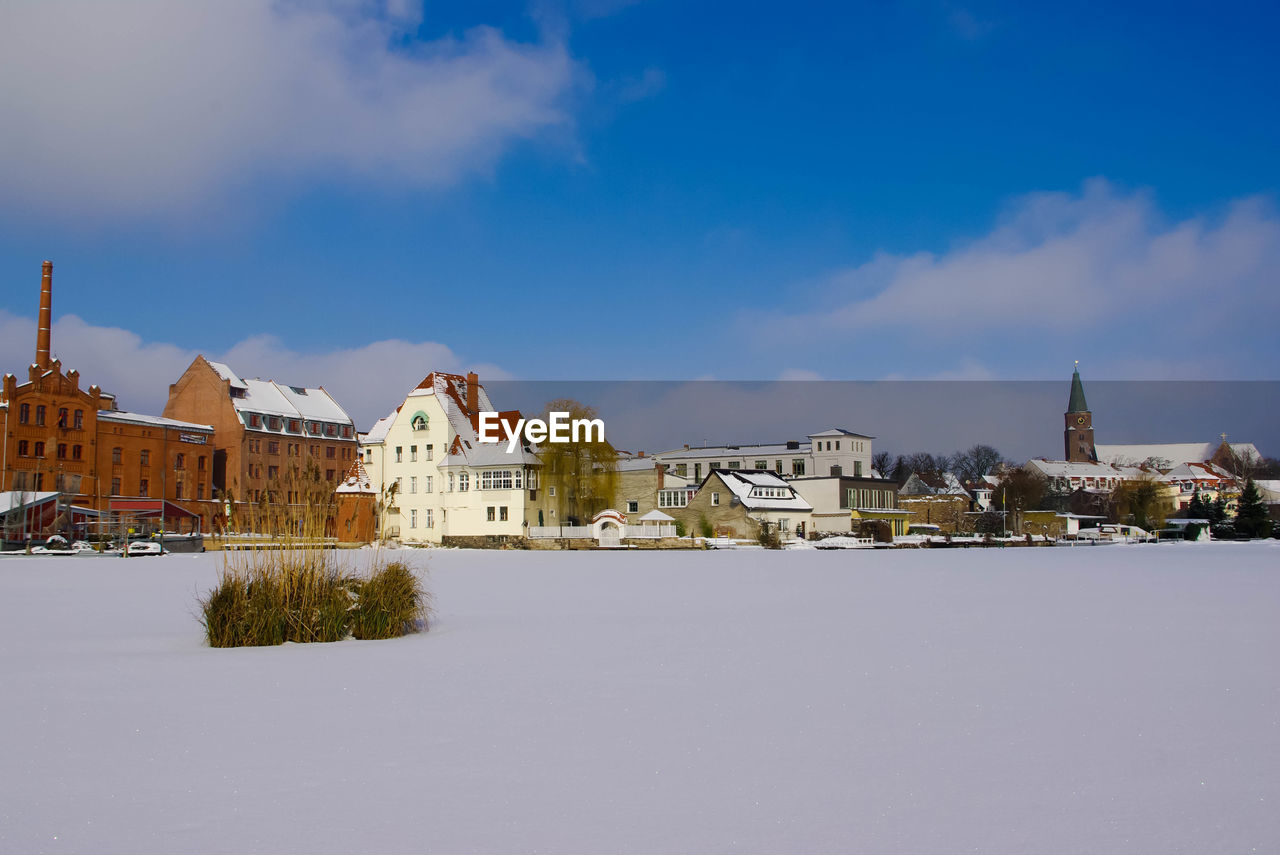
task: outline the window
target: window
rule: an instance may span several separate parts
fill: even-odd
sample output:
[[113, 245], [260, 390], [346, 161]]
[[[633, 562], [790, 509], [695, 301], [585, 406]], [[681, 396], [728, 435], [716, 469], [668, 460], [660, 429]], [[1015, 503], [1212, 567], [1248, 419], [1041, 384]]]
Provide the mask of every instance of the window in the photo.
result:
[[18, 455], [21, 457], [25, 457], [30, 456], [30, 446], [28, 440], [19, 440], [18, 445]]
[[314, 436], [318, 436], [320, 432], [320, 425], [315, 422], [310, 422], [307, 427], [310, 434]]
[[57, 426], [61, 428], [67, 428], [69, 419], [69, 409], [64, 407], [59, 409]]
[[143, 466], [149, 466], [149, 449], [144, 449], [140, 451], [140, 464]]
[[197, 470], [200, 472], [204, 472], [206, 469], [206, 457], [202, 455], [197, 458]]
[[326, 448], [326, 455], [325, 455], [327, 459], [336, 459], [336, 449], [334, 446], [330, 446]]
[[19, 424], [28, 424], [30, 419], [30, 405], [26, 403], [20, 404], [19, 413]]
[[342, 436], [345, 438], [351, 438], [352, 434], [352, 426], [348, 425], [343, 427], [342, 432]]
[[42, 405], [37, 405], [36, 410], [36, 424], [40, 426], [45, 425], [46, 413], [46, 406]]
[[627, 500], [627, 513], [638, 513], [638, 507], [639, 503], [635, 500]]
[[197, 499], [202, 501], [205, 497], [205, 486], [203, 482], [202, 482], [197, 485]]
[[82, 410], [77, 409], [74, 413], [73, 422], [73, 427], [78, 430], [83, 428], [83, 418], [84, 414]]
[[249, 414], [249, 423], [251, 427], [257, 428], [261, 427], [261, 417], [257, 414]]
[[713, 461], [708, 464], [708, 469], [711, 470], [721, 468], [719, 461]]
[[759, 460], [754, 460], [754, 468], [757, 470], [767, 470], [768, 466], [768, 461], [763, 459]]
[[694, 480], [700, 482], [701, 480], [701, 471], [702, 463], [694, 463]]
[[741, 461], [734, 460], [736, 461], [729, 461], [728, 468], [736, 470], [742, 468]]
[[495, 521], [495, 506], [487, 506], [487, 521], [491, 522]]
[[410, 509], [410, 528], [417, 528], [417, 509]]
[[835, 444], [835, 450], [838, 451], [840, 450], [840, 441], [836, 439]]
[[508, 521], [508, 506], [499, 506], [499, 521]]
[[[174, 467], [175, 471], [181, 471], [185, 469], [185, 453], [176, 453], [174, 460]], [[278, 446], [278, 444], [272, 443], [274, 444]]]
[[429, 493], [433, 492], [433, 480], [432, 476], [424, 476], [424, 492]]
[[469, 490], [469, 476], [467, 472], [461, 472], [458, 476], [458, 490], [461, 492], [465, 492]]
[[428, 419], [423, 413], [417, 413], [412, 420], [412, 429], [416, 431], [422, 431], [428, 429]]
[[411, 445], [409, 451], [409, 458], [410, 462], [416, 462], [418, 449], [416, 445]]
[[719, 506], [720, 502], [720, 492], [711, 492], [711, 506]]
[[395, 462], [399, 463], [403, 462], [403, 447], [395, 447]]
[[424, 459], [430, 462], [433, 458], [433, 444], [426, 444], [424, 448]]
[[396, 492], [398, 494], [403, 494], [403, 481], [401, 477], [397, 477], [395, 480]]
[[434, 528], [434, 516], [433, 509], [429, 508], [425, 510], [425, 527], [429, 529]]
[[288, 420], [288, 430], [291, 432], [299, 432], [300, 428], [300, 424], [299, 420], [293, 419]]
[[34, 442], [34, 457], [39, 458], [45, 458], [45, 443], [40, 441]]
[[268, 419], [268, 426], [270, 430], [280, 430], [282, 426], [283, 422], [281, 418], [277, 416], [270, 416]]
[[144, 498], [149, 496], [149, 481], [146, 479], [141, 479], [139, 483], [139, 496]]
[[862, 477], [863, 472], [862, 469], [862, 461], [854, 461], [854, 477]]
[[495, 489], [511, 489], [520, 487], [520, 480], [518, 471], [514, 477], [512, 470], [487, 470], [481, 473], [480, 489], [484, 490]]
[[56, 453], [57, 459], [62, 460], [67, 459], [68, 447], [66, 443], [58, 443], [56, 449]]
[[278, 441], [268, 441], [267, 449], [267, 453], [273, 455], [278, 455], [280, 445]]
[[683, 507], [687, 504], [684, 500], [686, 493], [682, 490], [661, 490], [658, 494], [658, 506], [661, 508], [678, 507]]
[[179, 481], [175, 485], [175, 499], [183, 499], [183, 483]]
[[337, 433], [337, 429], [336, 425], [328, 424], [325, 427], [325, 435], [329, 437], [336, 437]]
[[802, 459], [792, 459], [792, 472], [793, 476], [803, 476], [805, 473], [805, 461]]
[[416, 476], [411, 476], [410, 481], [409, 494], [417, 494], [417, 482], [418, 480]]
[[335, 478], [335, 469], [327, 469], [325, 477], [327, 481], [333, 482]]
[[537, 469], [531, 469], [527, 472], [526, 481], [526, 486], [531, 490], [537, 489], [539, 485], [539, 475]]
[[551, 498], [556, 496], [556, 487], [552, 484], [548, 489], [548, 494]]
[[775, 461], [775, 470], [777, 474], [782, 474], [783, 470], [783, 462], [780, 458]]
[[277, 479], [279, 474], [279, 466], [268, 466], [267, 471], [267, 479], [272, 480]]
[[121, 495], [121, 480], [118, 478], [113, 478], [111, 482], [111, 495]]
[[448, 475], [448, 491], [451, 492], [454, 490], [455, 476], [451, 471]]

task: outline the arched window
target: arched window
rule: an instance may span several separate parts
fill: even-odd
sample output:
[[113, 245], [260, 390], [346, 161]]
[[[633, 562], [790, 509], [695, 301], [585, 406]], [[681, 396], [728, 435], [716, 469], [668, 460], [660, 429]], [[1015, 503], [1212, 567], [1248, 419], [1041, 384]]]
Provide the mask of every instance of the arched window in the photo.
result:
[[424, 431], [428, 429], [429, 425], [428, 417], [422, 411], [418, 411], [414, 415], [411, 421], [412, 429], [416, 431]]
[[20, 404], [19, 413], [19, 424], [28, 424], [30, 420], [30, 404], [26, 403]]

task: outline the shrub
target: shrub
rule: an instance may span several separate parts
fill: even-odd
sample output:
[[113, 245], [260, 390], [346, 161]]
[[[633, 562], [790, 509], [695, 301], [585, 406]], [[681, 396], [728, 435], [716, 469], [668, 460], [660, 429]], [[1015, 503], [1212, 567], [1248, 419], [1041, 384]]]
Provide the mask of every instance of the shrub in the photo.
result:
[[714, 535], [714, 528], [705, 515], [700, 517], [699, 522], [699, 527], [702, 538], [712, 538]]
[[779, 527], [766, 522], [760, 524], [760, 530], [757, 537], [759, 544], [768, 549], [782, 549], [782, 542]]
[[[342, 572], [335, 551], [326, 548], [323, 517], [316, 516], [280, 521], [268, 516], [269, 528], [256, 529], [279, 531], [268, 550], [232, 550], [223, 552], [223, 570], [217, 586], [200, 601], [201, 617], [210, 647], [265, 646], [293, 642], [332, 642], [354, 635], [358, 638], [389, 638], [425, 629], [429, 598], [411, 569], [402, 562], [384, 563], [379, 556], [368, 578]], [[268, 515], [279, 511], [267, 508]]]
[[427, 595], [415, 574], [403, 562], [392, 562], [374, 572], [370, 578], [358, 584], [356, 605], [351, 612], [351, 634], [358, 639], [381, 639], [390, 638], [425, 629], [428, 612]]

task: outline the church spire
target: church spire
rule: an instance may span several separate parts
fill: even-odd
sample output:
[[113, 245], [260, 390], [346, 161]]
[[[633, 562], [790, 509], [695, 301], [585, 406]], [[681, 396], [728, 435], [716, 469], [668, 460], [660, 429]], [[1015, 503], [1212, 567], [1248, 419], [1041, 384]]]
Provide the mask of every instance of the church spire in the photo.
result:
[[1067, 413], [1081, 413], [1088, 412], [1088, 407], [1086, 401], [1082, 383], [1078, 369], [1078, 359], [1075, 364], [1075, 370], [1073, 374]]

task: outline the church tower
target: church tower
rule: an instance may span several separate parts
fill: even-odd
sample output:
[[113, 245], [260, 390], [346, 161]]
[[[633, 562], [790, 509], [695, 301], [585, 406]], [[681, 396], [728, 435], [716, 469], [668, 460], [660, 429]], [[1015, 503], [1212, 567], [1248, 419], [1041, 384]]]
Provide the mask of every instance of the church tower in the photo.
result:
[[1073, 374], [1067, 411], [1065, 415], [1065, 428], [1064, 437], [1065, 459], [1070, 462], [1097, 461], [1091, 413], [1086, 402], [1082, 382], [1079, 374], [1077, 361], [1075, 370]]

